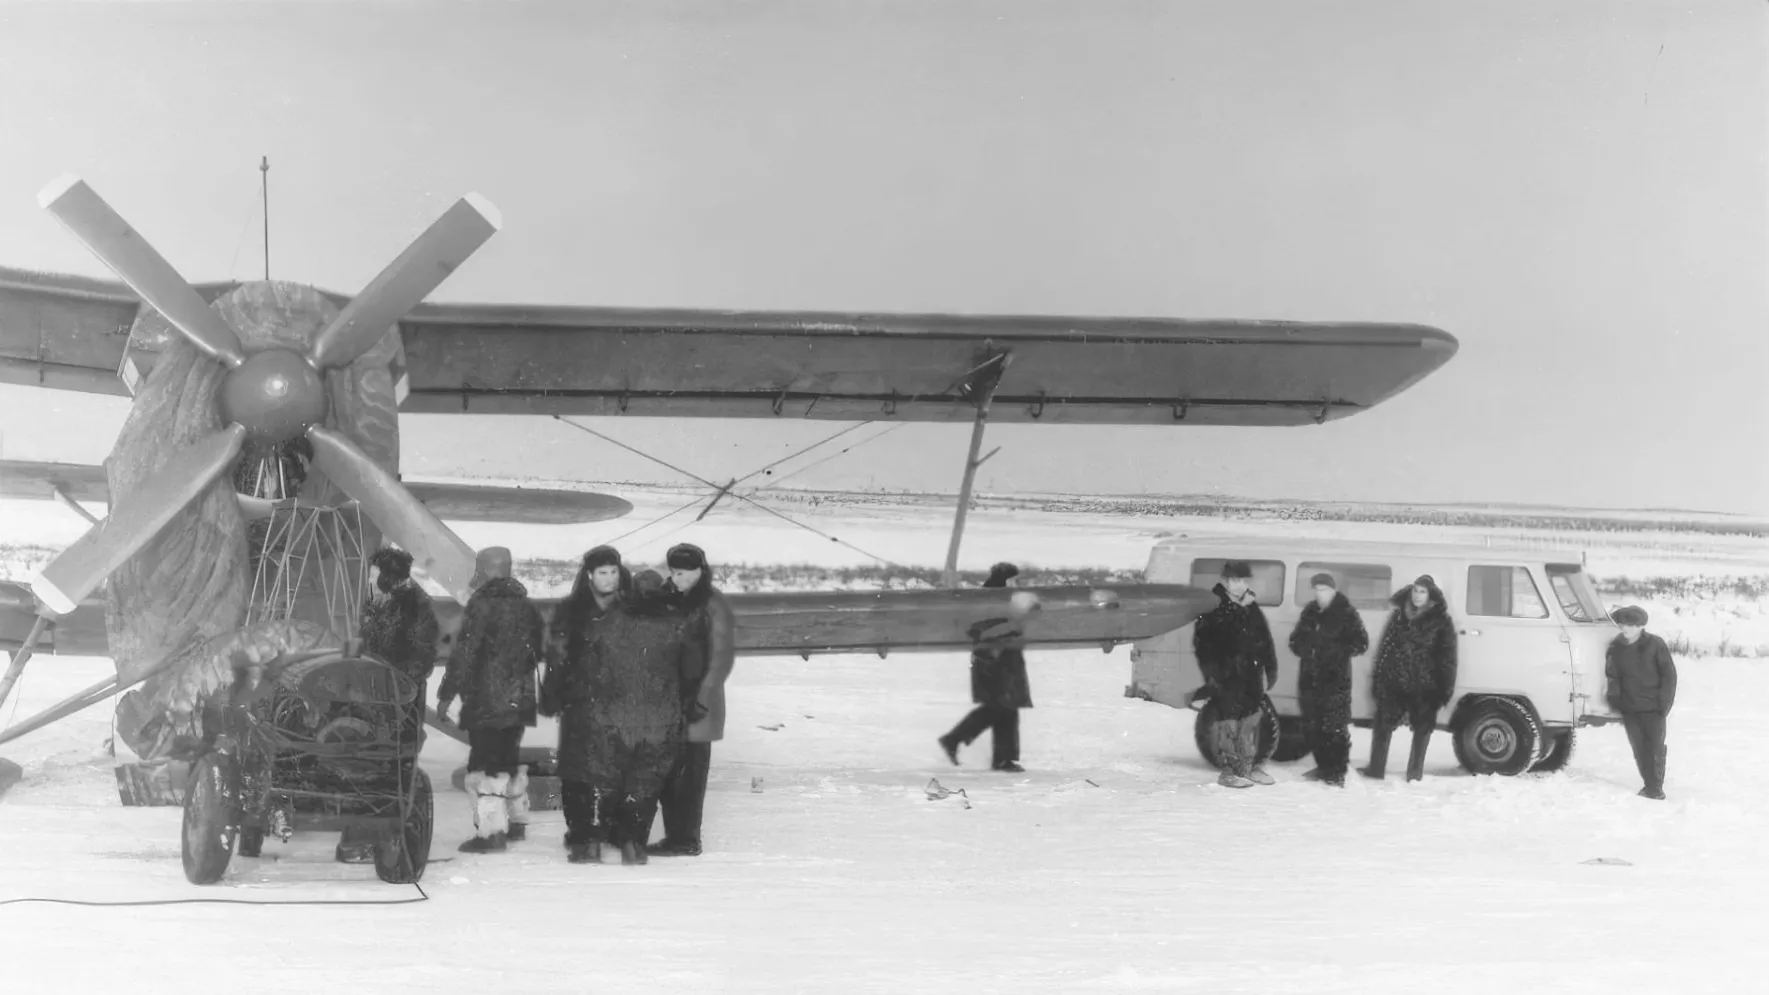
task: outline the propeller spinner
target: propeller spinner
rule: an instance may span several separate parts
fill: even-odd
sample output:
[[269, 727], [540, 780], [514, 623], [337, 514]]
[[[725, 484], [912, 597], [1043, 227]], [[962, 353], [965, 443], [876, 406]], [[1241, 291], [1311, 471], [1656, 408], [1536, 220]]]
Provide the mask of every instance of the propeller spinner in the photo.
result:
[[114, 508], [111, 516], [51, 561], [32, 582], [33, 591], [54, 613], [66, 614], [160, 532], [171, 519], [233, 465], [248, 438], [279, 442], [305, 434], [314, 445], [314, 462], [429, 574], [465, 604], [474, 567], [474, 552], [398, 482], [345, 435], [322, 425], [331, 406], [324, 371], [346, 367], [374, 346], [397, 319], [419, 303], [494, 234], [501, 224], [497, 210], [476, 194], [463, 197], [395, 259], [315, 337], [306, 353], [274, 346], [247, 355], [237, 333], [139, 234], [81, 179], [66, 175], [42, 190], [40, 203], [201, 351], [229, 367], [217, 400], [227, 427], [181, 452]]

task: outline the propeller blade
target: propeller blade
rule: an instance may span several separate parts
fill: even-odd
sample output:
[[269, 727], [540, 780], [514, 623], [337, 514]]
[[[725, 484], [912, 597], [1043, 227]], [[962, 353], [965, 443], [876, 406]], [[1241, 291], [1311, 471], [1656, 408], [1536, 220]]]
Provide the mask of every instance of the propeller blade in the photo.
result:
[[345, 436], [322, 426], [312, 426], [306, 431], [315, 451], [314, 462], [329, 479], [360, 504], [371, 519], [402, 548], [413, 555], [414, 564], [448, 590], [464, 606], [471, 594], [469, 583], [475, 571], [475, 552], [411, 494], [398, 479], [378, 465]]
[[52, 560], [30, 583], [34, 594], [57, 615], [70, 614], [84, 597], [104, 583], [108, 576], [154, 538], [176, 514], [233, 465], [243, 445], [246, 430], [235, 423], [179, 452], [124, 501], [113, 505], [111, 515]]
[[243, 347], [235, 332], [146, 240], [137, 232], [79, 177], [68, 173], [49, 184], [39, 193], [39, 202], [124, 281], [202, 351], [233, 369], [243, 363]]
[[397, 320], [423, 300], [498, 230], [502, 220], [496, 208], [477, 194], [469, 194], [458, 201], [410, 245], [359, 294], [316, 337], [310, 354], [315, 366], [322, 370], [346, 366], [372, 347]]

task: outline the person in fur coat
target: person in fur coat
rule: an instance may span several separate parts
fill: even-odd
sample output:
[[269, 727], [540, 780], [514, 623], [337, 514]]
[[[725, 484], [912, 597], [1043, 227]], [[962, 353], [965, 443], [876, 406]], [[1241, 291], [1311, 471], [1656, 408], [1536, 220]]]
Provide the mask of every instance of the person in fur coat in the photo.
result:
[[1430, 737], [1435, 729], [1437, 714], [1452, 700], [1456, 684], [1458, 636], [1444, 596], [1430, 575], [1421, 575], [1412, 585], [1395, 593], [1389, 601], [1393, 607], [1376, 652], [1372, 675], [1372, 693], [1376, 708], [1369, 765], [1359, 772], [1376, 780], [1384, 778], [1391, 736], [1395, 728], [1403, 723], [1412, 727], [1412, 741], [1407, 770], [1408, 781], [1421, 779]]
[[733, 670], [735, 653], [735, 617], [722, 594], [713, 586], [710, 566], [702, 548], [684, 542], [670, 548], [665, 556], [670, 575], [666, 590], [677, 599], [687, 616], [692, 650], [684, 689], [683, 706], [689, 723], [678, 761], [665, 783], [660, 805], [665, 836], [648, 850], [657, 856], [698, 856], [702, 851], [701, 833], [712, 743], [722, 739], [726, 713], [725, 686]]
[[[1033, 707], [1023, 649], [1011, 638], [982, 642], [982, 633], [988, 628], [1007, 619], [989, 619], [972, 626], [970, 635], [980, 644], [972, 652], [970, 668], [971, 696], [975, 707], [949, 732], [938, 738], [938, 743], [949, 761], [958, 766], [957, 748], [972, 743], [985, 729], [991, 732], [991, 769], [1011, 773], [1024, 772], [1020, 764], [1019, 709]], [[1016, 587], [1020, 571], [1014, 563], [1002, 562], [994, 565], [982, 586], [986, 588]]]
[[1220, 599], [1217, 607], [1194, 622], [1193, 647], [1207, 685], [1192, 695], [1193, 701], [1209, 700], [1217, 718], [1212, 731], [1223, 769], [1218, 781], [1222, 786], [1240, 788], [1276, 783], [1258, 761], [1258, 740], [1265, 692], [1276, 683], [1278, 672], [1275, 644], [1268, 623], [1250, 586], [1251, 566], [1242, 560], [1225, 561], [1213, 591]]
[[632, 576], [615, 548], [602, 544], [586, 552], [569, 595], [556, 608], [550, 624], [547, 669], [542, 683], [539, 708], [541, 715], [559, 718], [558, 773], [561, 780], [561, 802], [567, 829], [564, 840], [571, 863], [599, 863], [601, 845], [607, 838], [598, 787], [591, 773], [590, 757], [600, 733], [594, 703], [590, 647], [595, 644], [595, 628], [632, 598]]
[[[428, 685], [438, 653], [439, 626], [430, 597], [410, 575], [411, 553], [389, 546], [373, 552], [368, 563], [375, 572], [375, 593], [363, 608], [359, 633], [363, 651], [383, 659], [417, 685], [415, 698], [403, 717], [401, 738], [415, 738], [423, 728]], [[377, 833], [353, 827], [344, 831], [336, 851], [335, 858], [344, 863], [372, 863]]]
[[561, 777], [589, 785], [592, 820], [597, 837], [572, 847], [573, 862], [598, 862], [603, 841], [619, 847], [623, 864], [647, 864], [647, 840], [667, 777], [676, 765], [686, 738], [687, 715], [683, 707], [685, 673], [698, 667], [690, 620], [677, 598], [665, 591], [663, 577], [653, 570], [636, 573], [629, 598], [617, 609], [596, 620], [582, 619], [571, 641], [572, 676], [565, 699], [571, 712], [581, 714], [587, 733], [559, 755]]
[[457, 641], [438, 694], [437, 713], [445, 718], [455, 697], [462, 699], [458, 724], [470, 737], [465, 788], [474, 799], [475, 837], [460, 846], [461, 853], [505, 851], [507, 840], [525, 840], [529, 810], [527, 766], [520, 763], [521, 741], [525, 728], [537, 725], [536, 671], [545, 649], [545, 620], [527, 596], [526, 587], [512, 576], [512, 556], [506, 547], [489, 547], [478, 554], [475, 573], [468, 583], [474, 591], [465, 607]]
[[1352, 676], [1352, 659], [1368, 651], [1368, 633], [1359, 613], [1344, 594], [1338, 591], [1333, 576], [1320, 572], [1310, 579], [1316, 598], [1304, 607], [1287, 644], [1299, 659], [1298, 692], [1306, 743], [1317, 764], [1305, 777], [1341, 787], [1349, 767]]

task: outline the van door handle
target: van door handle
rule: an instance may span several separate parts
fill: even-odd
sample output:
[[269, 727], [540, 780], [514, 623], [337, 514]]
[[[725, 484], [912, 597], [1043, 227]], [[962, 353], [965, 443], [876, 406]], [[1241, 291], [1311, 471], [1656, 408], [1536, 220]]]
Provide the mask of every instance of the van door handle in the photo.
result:
[[1463, 635], [1479, 636], [1481, 631], [1477, 629], [1463, 629], [1458, 631]]
[[1559, 641], [1563, 643], [1570, 643], [1570, 636], [1563, 632], [1559, 637]]

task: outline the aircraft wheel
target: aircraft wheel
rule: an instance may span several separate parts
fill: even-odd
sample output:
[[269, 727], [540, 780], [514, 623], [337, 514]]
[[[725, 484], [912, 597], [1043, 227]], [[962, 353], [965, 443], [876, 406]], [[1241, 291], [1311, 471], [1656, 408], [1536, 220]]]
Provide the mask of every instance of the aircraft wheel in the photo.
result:
[[[1198, 710], [1194, 725], [1194, 741], [1200, 757], [1215, 768], [1222, 769], [1221, 758], [1215, 748], [1212, 727], [1219, 719], [1220, 712], [1214, 698], [1203, 704]], [[1262, 699], [1258, 740], [1256, 763], [1262, 763], [1273, 758], [1281, 737], [1280, 720], [1268, 696]]]
[[1308, 756], [1311, 752], [1301, 719], [1278, 717], [1279, 733], [1276, 747], [1272, 754], [1272, 759], [1280, 763], [1284, 763], [1300, 760]]
[[431, 847], [433, 826], [433, 790], [428, 774], [414, 764], [411, 795], [403, 824], [396, 830], [388, 832], [375, 848], [375, 869], [380, 880], [390, 883], [414, 883], [421, 879], [426, 868]]

